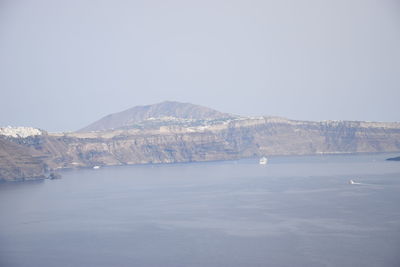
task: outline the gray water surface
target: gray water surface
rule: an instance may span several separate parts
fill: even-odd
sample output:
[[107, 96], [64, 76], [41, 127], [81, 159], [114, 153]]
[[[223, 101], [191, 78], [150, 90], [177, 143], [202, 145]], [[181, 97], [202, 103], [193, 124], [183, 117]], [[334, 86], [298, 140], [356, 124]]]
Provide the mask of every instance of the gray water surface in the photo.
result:
[[[246, 266], [400, 266], [400, 162], [383, 161], [392, 154], [373, 154], [369, 155], [344, 155], [289, 157], [273, 157], [267, 166], [260, 166], [257, 159], [222, 162], [111, 167], [98, 170], [63, 171], [63, 179], [0, 185], [0, 267], [26, 266], [56, 267], [121, 266], [200, 266]], [[356, 185], [347, 184], [351, 178], [360, 184]]]

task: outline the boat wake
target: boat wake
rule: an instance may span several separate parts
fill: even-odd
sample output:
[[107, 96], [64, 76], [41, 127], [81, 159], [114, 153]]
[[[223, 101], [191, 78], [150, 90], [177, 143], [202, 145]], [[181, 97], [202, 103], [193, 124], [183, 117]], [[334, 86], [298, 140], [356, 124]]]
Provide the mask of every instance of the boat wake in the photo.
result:
[[349, 179], [349, 184], [352, 185], [359, 185], [374, 186], [379, 186], [381, 185], [373, 184], [365, 183], [355, 182], [355, 181], [351, 179], [350, 181]]

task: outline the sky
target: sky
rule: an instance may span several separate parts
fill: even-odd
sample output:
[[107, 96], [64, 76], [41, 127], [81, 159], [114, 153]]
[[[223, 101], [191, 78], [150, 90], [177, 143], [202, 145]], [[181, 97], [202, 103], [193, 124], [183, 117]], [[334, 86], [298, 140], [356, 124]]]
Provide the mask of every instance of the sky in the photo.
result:
[[118, 112], [137, 105], [153, 104], [166, 100], [186, 102], [210, 107], [220, 111], [249, 116], [268, 115], [303, 120], [343, 120], [400, 121], [400, 1], [396, 0], [258, 0], [211, 0], [194, 1], [158, 0], [0, 0], [0, 126], [31, 126], [51, 131], [75, 131], [108, 114]]

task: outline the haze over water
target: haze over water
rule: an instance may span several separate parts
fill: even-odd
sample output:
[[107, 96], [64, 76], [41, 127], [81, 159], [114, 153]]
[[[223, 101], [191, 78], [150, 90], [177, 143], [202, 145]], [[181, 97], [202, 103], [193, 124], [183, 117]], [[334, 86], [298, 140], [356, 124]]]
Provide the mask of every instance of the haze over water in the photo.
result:
[[[267, 166], [259, 166], [257, 159], [220, 162], [161, 165], [125, 166], [63, 172], [63, 179], [0, 185], [0, 266], [167, 266], [400, 266], [400, 228], [400, 163], [384, 161], [391, 154], [375, 154], [371, 155], [348, 155], [285, 157], [273, 157]], [[360, 184], [356, 185], [347, 184], [351, 178]]]

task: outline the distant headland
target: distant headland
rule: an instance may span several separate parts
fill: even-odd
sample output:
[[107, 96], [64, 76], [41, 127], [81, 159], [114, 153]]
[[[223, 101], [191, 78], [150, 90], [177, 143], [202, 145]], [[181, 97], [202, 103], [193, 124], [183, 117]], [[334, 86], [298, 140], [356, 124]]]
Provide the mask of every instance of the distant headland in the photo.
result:
[[92, 168], [96, 166], [207, 161], [220, 160], [231, 160], [243, 158], [276, 155], [296, 155], [381, 152], [400, 152], [400, 122], [385, 123], [381, 122], [346, 121], [302, 121], [270, 116], [249, 117], [225, 113], [195, 104], [166, 101], [153, 105], [137, 106], [121, 112], [111, 114], [75, 132], [59, 133], [49, 133], [44, 130], [27, 127], [8, 127], [0, 128], [0, 181], [13, 181], [35, 179], [42, 179], [58, 169], [73, 168]]

